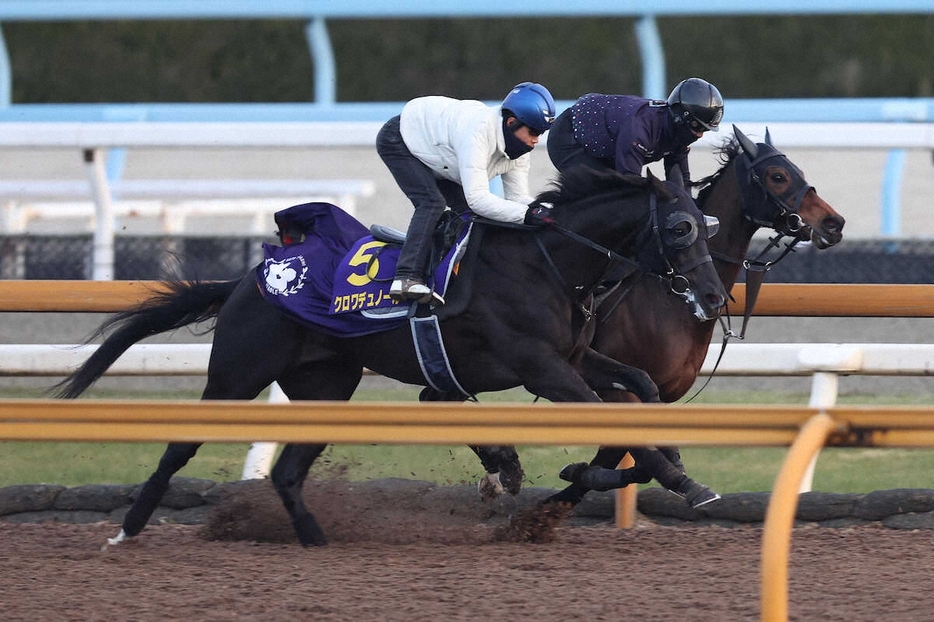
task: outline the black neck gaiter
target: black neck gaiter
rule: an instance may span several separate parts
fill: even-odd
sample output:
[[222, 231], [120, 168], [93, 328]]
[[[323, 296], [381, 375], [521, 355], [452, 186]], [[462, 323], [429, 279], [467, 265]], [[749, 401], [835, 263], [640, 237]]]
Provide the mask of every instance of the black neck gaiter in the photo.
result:
[[505, 151], [509, 159], [513, 160], [533, 150], [533, 146], [528, 145], [519, 139], [515, 134], [515, 129], [522, 127], [519, 123], [514, 124], [514, 127], [508, 127], [506, 117], [502, 122], [504, 138], [505, 138]]

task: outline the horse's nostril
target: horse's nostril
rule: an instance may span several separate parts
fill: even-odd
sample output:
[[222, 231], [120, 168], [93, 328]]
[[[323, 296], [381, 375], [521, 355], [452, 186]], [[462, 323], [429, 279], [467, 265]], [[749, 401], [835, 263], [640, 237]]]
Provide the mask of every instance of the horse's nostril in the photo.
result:
[[711, 308], [719, 308], [723, 306], [726, 302], [725, 296], [719, 294], [715, 294], [711, 293], [707, 297], [708, 302]]
[[832, 233], [839, 233], [843, 228], [845, 223], [846, 222], [839, 218], [829, 217], [824, 219], [823, 223], [822, 223], [825, 230]]

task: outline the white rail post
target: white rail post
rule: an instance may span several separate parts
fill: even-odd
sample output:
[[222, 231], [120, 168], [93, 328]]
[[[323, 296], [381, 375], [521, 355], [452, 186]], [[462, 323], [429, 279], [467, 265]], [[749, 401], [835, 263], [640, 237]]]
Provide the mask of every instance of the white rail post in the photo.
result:
[[[837, 400], [839, 381], [838, 373], [828, 372], [815, 372], [812, 379], [811, 392], [808, 405], [814, 407], [827, 407], [834, 406]], [[812, 488], [815, 469], [819, 452], [814, 455], [806, 469], [799, 488], [799, 493], [810, 492]]]
[[[243, 480], [268, 478], [277, 446], [276, 442], [253, 442], [246, 457], [241, 478]], [[274, 382], [270, 387], [270, 392], [268, 400], [271, 403], [285, 403], [289, 401], [279, 385]]]
[[[863, 366], [863, 352], [859, 348], [844, 344], [828, 344], [823, 346], [803, 348], [798, 357], [801, 367], [814, 369], [809, 402], [809, 406], [822, 408], [834, 406], [837, 401], [839, 385], [839, 372], [858, 371]], [[800, 484], [799, 493], [808, 492], [812, 489], [814, 472], [819, 453], [815, 454], [805, 472]]]
[[100, 149], [84, 149], [84, 158], [95, 205], [95, 223], [93, 239], [92, 274], [92, 280], [114, 280], [114, 235], [115, 221], [109, 184], [106, 176], [104, 151]]

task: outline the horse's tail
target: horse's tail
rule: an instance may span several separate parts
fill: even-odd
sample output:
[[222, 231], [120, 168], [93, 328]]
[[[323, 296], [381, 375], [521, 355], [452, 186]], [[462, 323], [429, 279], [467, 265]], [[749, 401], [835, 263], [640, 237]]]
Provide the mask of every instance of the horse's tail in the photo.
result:
[[216, 317], [222, 307], [239, 283], [240, 279], [220, 282], [164, 281], [152, 297], [135, 307], [116, 314], [103, 323], [86, 341], [90, 342], [105, 333], [110, 333], [91, 356], [74, 372], [53, 388], [56, 397], [67, 399], [78, 397], [103, 375], [106, 370], [132, 345], [148, 337]]

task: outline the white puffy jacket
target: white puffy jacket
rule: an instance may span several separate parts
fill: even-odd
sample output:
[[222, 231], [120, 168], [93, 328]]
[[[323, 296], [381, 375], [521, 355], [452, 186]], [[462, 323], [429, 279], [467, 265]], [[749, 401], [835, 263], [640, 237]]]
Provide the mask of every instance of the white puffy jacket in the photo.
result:
[[[529, 203], [533, 200], [528, 191], [528, 177], [530, 166], [530, 155], [526, 154], [512, 161], [506, 156], [502, 125], [501, 106], [490, 107], [479, 101], [461, 100], [438, 96], [430, 96], [415, 99], [407, 103], [401, 113], [400, 127], [402, 138], [411, 153], [430, 168], [437, 177], [453, 181], [462, 185], [468, 205], [476, 214], [493, 220], [509, 222], [522, 222]], [[498, 175], [502, 175], [504, 199], [490, 192], [489, 181]]]

